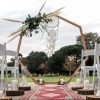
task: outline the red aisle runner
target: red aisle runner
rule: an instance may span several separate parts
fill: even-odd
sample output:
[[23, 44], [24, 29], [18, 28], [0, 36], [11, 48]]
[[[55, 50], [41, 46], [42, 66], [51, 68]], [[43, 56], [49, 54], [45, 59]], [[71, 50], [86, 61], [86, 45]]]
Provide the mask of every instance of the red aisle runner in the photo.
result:
[[33, 89], [20, 98], [19, 100], [85, 100], [83, 98], [74, 92], [66, 85], [62, 86], [56, 86], [58, 85], [52, 86], [54, 85], [50, 86], [38, 86]]

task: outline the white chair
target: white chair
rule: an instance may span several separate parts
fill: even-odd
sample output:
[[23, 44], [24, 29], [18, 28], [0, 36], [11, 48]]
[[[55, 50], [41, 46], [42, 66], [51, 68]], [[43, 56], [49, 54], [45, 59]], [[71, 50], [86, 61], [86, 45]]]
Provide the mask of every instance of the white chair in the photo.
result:
[[[90, 49], [90, 50], [82, 50], [82, 54], [81, 54], [81, 73], [80, 74], [82, 75], [80, 77], [81, 77], [81, 81], [84, 82], [84, 80], [86, 80], [88, 77], [87, 76], [89, 76], [89, 73], [90, 71], [93, 71], [93, 73], [94, 73], [95, 67], [94, 65], [95, 65], [95, 63], [93, 58], [93, 65], [92, 66], [88, 66], [86, 65], [86, 61], [85, 60], [87, 60], [84, 58], [93, 56], [94, 57], [94, 55], [95, 53], [94, 53], [94, 49]], [[94, 86], [94, 76], [92, 81]], [[93, 74], [94, 75], [94, 74]]]
[[0, 53], [1, 61], [0, 65], [1, 75], [1, 81], [4, 80], [4, 70], [5, 58], [5, 54], [6, 48], [5, 44], [3, 45], [4, 44], [0, 44]]
[[[18, 67], [19, 69], [17, 61], [18, 59], [18, 53], [10, 50], [6, 50], [6, 44], [2, 45], [4, 44], [0, 44], [0, 55], [2, 59], [1, 60], [0, 67], [1, 67], [0, 71], [1, 69], [1, 88], [3, 86], [4, 82], [3, 83], [4, 79], [6, 84], [6, 88], [8, 83], [7, 82], [7, 75], [8, 77], [7, 72], [9, 69], [14, 75], [14, 79], [16, 79], [17, 75], [18, 73], [19, 75], [19, 71]], [[11, 67], [7, 67], [7, 56], [12, 56], [16, 58], [15, 63], [15, 65]], [[4, 75], [4, 70], [6, 73], [6, 80], [5, 80]]]
[[96, 62], [95, 68], [97, 71], [97, 81], [98, 79], [97, 83], [98, 81], [97, 85], [99, 90], [100, 90], [100, 44], [95, 43], [95, 64]]
[[6, 50], [6, 57], [9, 56], [10, 56], [14, 57], [15, 61], [15, 62], [14, 66], [9, 67], [11, 66], [7, 67], [7, 70], [12, 70], [10, 71], [14, 74], [14, 78], [15, 80], [17, 76], [15, 75], [19, 74], [19, 68], [18, 70], [19, 66], [17, 62], [18, 58], [18, 53], [14, 51], [8, 50]]

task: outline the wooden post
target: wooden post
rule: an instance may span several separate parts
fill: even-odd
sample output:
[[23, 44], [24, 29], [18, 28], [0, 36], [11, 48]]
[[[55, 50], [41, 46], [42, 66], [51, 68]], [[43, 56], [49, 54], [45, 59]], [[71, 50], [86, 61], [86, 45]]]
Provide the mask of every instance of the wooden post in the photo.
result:
[[[81, 69], [81, 65], [80, 65], [71, 76], [67, 81], [66, 83], [68, 84], [74, 77], [79, 70]], [[88, 59], [88, 58], [87, 56], [85, 59], [85, 63]]]
[[[83, 31], [81, 26], [69, 20], [62, 17], [58, 15], [55, 17], [57, 17], [62, 20], [78, 28], [79, 28], [81, 36], [82, 44], [85, 51], [86, 49], [86, 45], [84, 37]], [[79, 71], [81, 68], [81, 66], [79, 66], [72, 75], [67, 81], [68, 84], [75, 76], [77, 71]], [[86, 57], [86, 59], [87, 59], [87, 58]]]
[[76, 74], [81, 68], [81, 66], [79, 66], [71, 76], [67, 81], [66, 83], [68, 84], [74, 77]]
[[20, 34], [18, 45], [17, 49], [17, 53], [19, 53], [21, 45], [23, 34]]
[[78, 28], [79, 28], [81, 36], [81, 38], [84, 50], [86, 50], [86, 43], [85, 43], [83, 31], [81, 26], [69, 20], [62, 17], [58, 15], [55, 17], [57, 17], [62, 20]]
[[[37, 83], [37, 82], [32, 75], [26, 68], [25, 70], [26, 72], [29, 77], [36, 83]], [[24, 67], [24, 64], [19, 60], [18, 63], [22, 66], [20, 67]]]
[[79, 28], [80, 30], [81, 38], [84, 50], [86, 50], [86, 43], [84, 37], [83, 31], [81, 25]]

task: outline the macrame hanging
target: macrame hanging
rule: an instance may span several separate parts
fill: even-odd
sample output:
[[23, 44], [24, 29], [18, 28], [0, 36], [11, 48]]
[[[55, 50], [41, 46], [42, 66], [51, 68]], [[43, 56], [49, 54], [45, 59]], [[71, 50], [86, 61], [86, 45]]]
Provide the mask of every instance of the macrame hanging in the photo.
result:
[[59, 18], [55, 17], [50, 18], [53, 19], [51, 20], [53, 21], [48, 23], [46, 28], [47, 34], [47, 40], [46, 38], [47, 42], [46, 48], [46, 52], [48, 56], [48, 57], [52, 56], [53, 53], [55, 48], [56, 41], [58, 37], [58, 32], [59, 22]]

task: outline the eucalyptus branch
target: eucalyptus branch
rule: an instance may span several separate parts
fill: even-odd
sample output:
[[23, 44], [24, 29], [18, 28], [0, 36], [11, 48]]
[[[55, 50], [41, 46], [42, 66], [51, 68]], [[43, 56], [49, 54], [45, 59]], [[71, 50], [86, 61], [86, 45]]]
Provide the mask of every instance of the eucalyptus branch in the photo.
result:
[[[32, 36], [32, 31], [34, 31], [35, 33], [38, 33], [40, 31], [44, 30], [45, 28], [41, 27], [41, 25], [44, 26], [45, 24], [47, 24], [53, 20], [49, 18], [47, 18], [47, 14], [45, 13], [42, 14], [40, 13], [37, 15], [38, 16], [32, 17], [29, 14], [28, 17], [26, 19], [23, 23], [24, 25], [27, 26], [27, 28], [25, 32], [24, 35], [29, 36], [31, 37]], [[41, 23], [43, 23], [41, 24]], [[40, 28], [41, 27], [41, 28]], [[42, 28], [42, 29], [41, 29]], [[28, 32], [28, 33], [27, 33]]]

